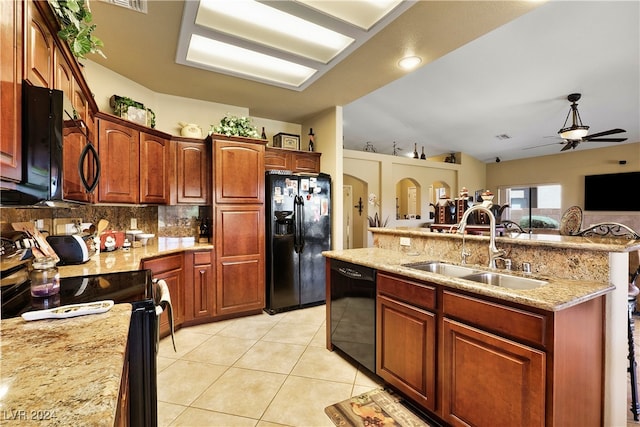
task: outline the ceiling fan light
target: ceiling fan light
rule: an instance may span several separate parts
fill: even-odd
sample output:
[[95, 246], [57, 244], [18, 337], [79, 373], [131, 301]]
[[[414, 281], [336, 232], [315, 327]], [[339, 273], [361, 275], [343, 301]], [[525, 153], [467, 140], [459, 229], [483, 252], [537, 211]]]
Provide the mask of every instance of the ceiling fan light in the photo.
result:
[[588, 133], [589, 126], [581, 126], [573, 125], [573, 126], [562, 129], [558, 132], [563, 139], [570, 140], [578, 140], [584, 138]]

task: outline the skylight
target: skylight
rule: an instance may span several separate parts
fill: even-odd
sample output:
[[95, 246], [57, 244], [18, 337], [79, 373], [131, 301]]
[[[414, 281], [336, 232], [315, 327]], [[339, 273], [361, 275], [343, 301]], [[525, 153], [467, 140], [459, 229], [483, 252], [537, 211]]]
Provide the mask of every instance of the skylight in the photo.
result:
[[176, 59], [176, 63], [200, 68], [296, 90], [303, 90], [356, 49], [413, 4], [413, 2], [398, 0], [323, 1], [307, 0], [293, 1], [289, 0], [265, 2], [252, 0], [201, 0], [185, 2]]

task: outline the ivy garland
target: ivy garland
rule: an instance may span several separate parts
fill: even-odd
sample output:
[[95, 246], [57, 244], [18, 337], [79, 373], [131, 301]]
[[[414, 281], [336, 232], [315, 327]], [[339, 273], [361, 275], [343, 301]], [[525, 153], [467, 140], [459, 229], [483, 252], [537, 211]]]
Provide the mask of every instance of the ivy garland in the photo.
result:
[[105, 58], [106, 57], [100, 48], [104, 46], [103, 42], [98, 38], [92, 34], [96, 27], [92, 22], [92, 15], [89, 7], [88, 0], [48, 0], [60, 22], [61, 29], [58, 33], [59, 37], [67, 42], [73, 55], [77, 58], [81, 59], [85, 59], [88, 53], [98, 54]]

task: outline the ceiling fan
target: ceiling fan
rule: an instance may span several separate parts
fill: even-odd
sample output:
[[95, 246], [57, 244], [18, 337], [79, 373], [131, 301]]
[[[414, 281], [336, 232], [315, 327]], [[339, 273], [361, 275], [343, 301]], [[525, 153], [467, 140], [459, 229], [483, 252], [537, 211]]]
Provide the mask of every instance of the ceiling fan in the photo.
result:
[[[588, 135], [589, 126], [583, 125], [577, 108], [577, 101], [581, 98], [581, 94], [577, 93], [569, 94], [567, 98], [571, 103], [569, 112], [562, 128], [558, 132], [561, 138], [565, 139], [564, 146], [560, 151], [566, 151], [570, 149], [574, 149], [582, 142], [588, 141], [607, 142], [623, 142], [628, 138], [601, 138], [599, 137], [627, 132], [625, 130], [618, 128], [592, 134]], [[567, 128], [567, 122], [571, 114], [572, 118], [572, 125]]]

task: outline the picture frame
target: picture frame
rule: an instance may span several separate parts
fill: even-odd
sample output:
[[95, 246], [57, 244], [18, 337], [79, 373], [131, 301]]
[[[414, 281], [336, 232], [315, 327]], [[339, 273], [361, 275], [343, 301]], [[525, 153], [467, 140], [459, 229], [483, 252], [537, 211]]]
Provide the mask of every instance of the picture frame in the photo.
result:
[[273, 136], [273, 146], [279, 148], [287, 149], [292, 150], [300, 150], [300, 135], [289, 134], [285, 133], [279, 133]]

